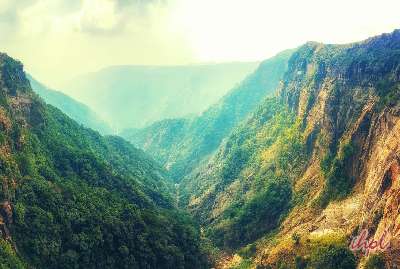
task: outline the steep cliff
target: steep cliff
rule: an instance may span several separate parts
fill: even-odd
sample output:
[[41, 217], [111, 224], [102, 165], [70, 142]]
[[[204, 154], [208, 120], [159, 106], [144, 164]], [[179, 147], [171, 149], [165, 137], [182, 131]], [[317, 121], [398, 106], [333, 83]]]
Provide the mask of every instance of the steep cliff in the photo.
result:
[[[184, 179], [180, 186], [180, 200], [204, 226], [207, 234], [222, 249], [236, 256], [225, 256], [220, 266], [247, 268], [304, 268], [355, 268], [356, 263], [363, 267], [366, 261], [374, 259], [389, 268], [399, 267], [399, 226], [400, 220], [399, 171], [400, 149], [399, 131], [400, 125], [400, 30], [361, 42], [347, 45], [327, 45], [311, 42], [297, 49], [290, 58], [287, 71], [279, 87], [277, 96], [266, 100], [250, 118], [235, 129], [210, 160]], [[391, 247], [368, 257], [360, 251], [353, 254], [349, 248], [352, 238], [360, 233], [366, 228], [370, 235], [377, 240], [383, 236]]]

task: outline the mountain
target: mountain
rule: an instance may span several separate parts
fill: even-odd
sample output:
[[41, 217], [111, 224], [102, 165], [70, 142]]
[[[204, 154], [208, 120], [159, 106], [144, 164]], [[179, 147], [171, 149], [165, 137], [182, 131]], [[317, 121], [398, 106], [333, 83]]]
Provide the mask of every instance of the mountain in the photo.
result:
[[157, 122], [145, 128], [137, 130], [126, 130], [120, 134], [135, 145], [143, 149], [155, 159], [170, 171], [174, 178], [178, 181], [193, 170], [200, 162], [204, 162], [218, 147], [223, 139], [227, 136], [236, 125], [254, 111], [265, 97], [273, 94], [287, 68], [287, 62], [292, 52], [290, 49], [281, 53], [261, 63], [255, 71], [230, 91], [215, 104], [200, 115], [196, 117], [176, 119], [169, 119]]
[[100, 132], [102, 134], [111, 134], [112, 132], [111, 128], [92, 111], [89, 107], [58, 91], [50, 89], [45, 86], [36, 80], [32, 76], [28, 75], [27, 76], [31, 84], [32, 89], [41, 97], [43, 98], [45, 102], [58, 108], [67, 115], [79, 123], [87, 127]]
[[255, 69], [258, 63], [224, 63], [220, 64], [186, 65], [180, 66], [118, 66], [106, 68], [94, 73], [81, 76], [69, 82], [63, 88], [67, 92], [90, 107], [114, 128], [120, 131], [127, 128], [141, 128], [154, 122], [163, 119], [180, 117], [200, 113], [214, 103], [232, 87]]
[[173, 187], [164, 170], [154, 163], [141, 151], [119, 137], [109, 136], [103, 137], [96, 132], [81, 126], [52, 105], [46, 105], [32, 90], [21, 63], [4, 54], [0, 54], [0, 218], [0, 263], [2, 268], [208, 268], [200, 243], [199, 229], [184, 212], [176, 209], [174, 200], [170, 194]]
[[[344, 45], [327, 45], [311, 41], [295, 50], [288, 61], [288, 67], [277, 89], [278, 94], [265, 100], [251, 116], [233, 130], [209, 160], [183, 179], [179, 185], [179, 200], [203, 226], [205, 234], [218, 247], [225, 252], [216, 268], [357, 268], [398, 268], [400, 264], [399, 222], [400, 218], [399, 196], [400, 192], [400, 30], [360, 42]], [[352, 253], [351, 246], [356, 249], [360, 249]]]

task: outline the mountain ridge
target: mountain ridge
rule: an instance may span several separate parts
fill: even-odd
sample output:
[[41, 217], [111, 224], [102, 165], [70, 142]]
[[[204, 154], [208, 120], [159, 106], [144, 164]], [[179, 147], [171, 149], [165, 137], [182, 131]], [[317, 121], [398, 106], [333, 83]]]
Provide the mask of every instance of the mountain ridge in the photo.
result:
[[27, 75], [28, 78], [31, 84], [32, 89], [49, 104], [53, 105], [61, 110], [70, 117], [80, 123], [87, 127], [98, 131], [102, 134], [111, 134], [112, 132], [111, 128], [103, 121], [86, 105], [77, 101], [69, 96], [59, 91], [50, 89], [35, 79], [31, 75]]
[[146, 66], [122, 66], [106, 68], [94, 73], [83, 75], [71, 81], [61, 88], [72, 96], [88, 105], [118, 131], [128, 128], [141, 128], [163, 118], [180, 117], [200, 113], [213, 103], [231, 87], [256, 68], [256, 62], [244, 63], [216, 64], [203, 65], [161, 66], [150, 67]]
[[[187, 174], [200, 162], [204, 161], [217, 148], [224, 137], [229, 134], [232, 128], [251, 113], [265, 96], [273, 94], [273, 91], [277, 86], [285, 70], [286, 63], [292, 51], [293, 50], [287, 50], [261, 63], [255, 72], [250, 75], [218, 101], [199, 116], [195, 116], [185, 119], [169, 119], [155, 123], [141, 130], [136, 130], [130, 133], [127, 131], [120, 134], [135, 145], [145, 150], [171, 172], [172, 176], [180, 180], [183, 176]], [[248, 93], [252, 90], [252, 94]]]

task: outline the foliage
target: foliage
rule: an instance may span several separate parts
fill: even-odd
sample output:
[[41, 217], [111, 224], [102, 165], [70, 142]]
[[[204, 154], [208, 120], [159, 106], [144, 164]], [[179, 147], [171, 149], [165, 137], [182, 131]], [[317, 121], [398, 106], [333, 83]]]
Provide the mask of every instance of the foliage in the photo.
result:
[[232, 269], [250, 269], [252, 265], [252, 263], [251, 259], [245, 259], [241, 261], [239, 265], [238, 263], [238, 265], [233, 267]]
[[300, 244], [300, 240], [301, 238], [299, 234], [297, 233], [293, 233], [291, 237], [295, 245], [299, 245]]
[[318, 199], [317, 203], [320, 207], [324, 207], [332, 200], [341, 199], [348, 195], [351, 192], [355, 182], [355, 179], [349, 177], [346, 170], [346, 166], [349, 162], [352, 157], [355, 150], [353, 145], [350, 143], [346, 143], [341, 149], [336, 157], [334, 157], [330, 154], [327, 154], [321, 162], [321, 169], [326, 181], [326, 185], [321, 195]]
[[[292, 51], [285, 51], [261, 63], [255, 72], [247, 77], [245, 80], [236, 86], [216, 103], [210, 107], [197, 117], [172, 120], [164, 120], [153, 124], [143, 129], [122, 134], [134, 144], [146, 150], [153, 158], [157, 160], [163, 165], [168, 165], [174, 179], [179, 181], [198, 167], [200, 163], [208, 158], [221, 144], [224, 139], [244, 120], [256, 110], [263, 101], [265, 97], [272, 95], [276, 89], [287, 68], [287, 62], [291, 55]], [[238, 160], [234, 159], [233, 162], [245, 161], [246, 156], [246, 152], [239, 151]], [[234, 177], [237, 171], [226, 171], [227, 178]]]
[[381, 269], [385, 268], [385, 259], [383, 253], [378, 253], [380, 254], [372, 254], [369, 256], [367, 261], [365, 265], [365, 269]]
[[[199, 254], [198, 233], [191, 222], [186, 219], [173, 209], [169, 198], [162, 196], [166, 189], [155, 192], [151, 186], [162, 188], [159, 184], [152, 181], [160, 180], [153, 174], [155, 170], [146, 172], [147, 161], [142, 159], [139, 163], [133, 162], [137, 157], [140, 161], [141, 156], [132, 154], [133, 150], [124, 153], [125, 167], [118, 163], [118, 153], [112, 150], [124, 151], [124, 146], [89, 132], [92, 137], [58, 112], [50, 108], [45, 113], [46, 126], [33, 130], [23, 151], [16, 156], [22, 175], [27, 178], [20, 182], [20, 186], [16, 191], [16, 217], [13, 229], [18, 247], [30, 263], [41, 268], [181, 268], [187, 266], [201, 267], [204, 262]], [[108, 161], [102, 158], [103, 152], [108, 154]]]
[[308, 259], [304, 259], [306, 258], [300, 256], [296, 256], [295, 259], [295, 269], [305, 269], [307, 268], [307, 264], [309, 263]]
[[214, 220], [213, 224], [208, 226], [207, 233], [218, 246], [230, 249], [236, 249], [256, 240], [275, 229], [279, 224], [281, 220], [292, 206], [292, 182], [303, 168], [305, 163], [305, 148], [299, 125], [292, 113], [275, 98], [267, 98], [264, 103], [246, 123], [236, 128], [226, 141], [224, 146], [217, 154], [217, 158], [213, 161], [218, 164], [206, 181], [200, 178], [190, 178], [188, 182], [184, 180], [181, 184], [186, 187], [181, 192], [194, 196], [207, 191], [207, 186], [190, 185], [197, 182], [216, 182], [215, 192], [219, 192], [222, 198], [224, 189], [228, 188], [231, 184], [243, 186], [246, 191], [234, 193], [238, 198], [233, 202]]
[[0, 239], [0, 268], [3, 269], [22, 269], [27, 268], [26, 264], [17, 256], [15, 252], [12, 248], [9, 242], [6, 241], [2, 239]]
[[266, 187], [264, 192], [260, 193], [255, 196], [241, 207], [237, 208], [229, 213], [234, 217], [229, 220], [228, 224], [223, 231], [217, 229], [213, 231], [212, 236], [217, 243], [222, 244], [226, 247], [231, 248], [236, 248], [253, 241], [257, 239], [261, 236], [275, 228], [279, 224], [280, 218], [288, 209], [291, 197], [291, 187], [288, 181], [284, 179], [278, 179], [274, 180], [271, 180]]
[[353, 253], [345, 246], [331, 245], [324, 245], [316, 248], [312, 250], [310, 258], [310, 262], [314, 269], [356, 269], [356, 260]]
[[[22, 71], [22, 66], [18, 65], [12, 71], [21, 73], [0, 73], [0, 92], [5, 95], [6, 104], [2, 107], [11, 121], [11, 130], [0, 130], [3, 137], [2, 150], [9, 153], [0, 155], [0, 178], [2, 182], [1, 197], [12, 204], [13, 212], [13, 222], [9, 227], [18, 251], [30, 267], [41, 268], [207, 268], [207, 262], [200, 247], [199, 227], [184, 213], [176, 209], [169, 193], [172, 188], [171, 183], [161, 168], [143, 154], [121, 138], [100, 136], [97, 132], [84, 128], [51, 106], [46, 106], [29, 88], [29, 84]], [[3, 91], [1, 84], [5, 79], [9, 84], [18, 79], [14, 100], [17, 105], [9, 105], [11, 96]], [[4, 247], [0, 256], [18, 266], [18, 261], [7, 246], [2, 243]]]
[[256, 246], [255, 242], [244, 247], [238, 251], [238, 253], [241, 257], [250, 258], [254, 256], [256, 252]]

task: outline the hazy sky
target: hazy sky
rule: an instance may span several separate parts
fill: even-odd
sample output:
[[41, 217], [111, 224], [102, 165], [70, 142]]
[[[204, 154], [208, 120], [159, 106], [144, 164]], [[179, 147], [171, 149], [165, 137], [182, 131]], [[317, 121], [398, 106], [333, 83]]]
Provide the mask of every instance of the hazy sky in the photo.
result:
[[394, 0], [307, 0], [282, 0], [276, 1], [258, 0], [14, 0], [0, 0], [0, 50], [23, 61], [27, 70], [40, 80], [53, 87], [58, 87], [64, 80], [68, 80], [81, 73], [98, 70], [104, 66], [126, 64], [181, 64], [199, 62], [261, 60], [287, 48], [295, 47], [309, 40], [333, 43], [344, 43], [363, 39], [370, 36], [400, 28], [400, 0]]

